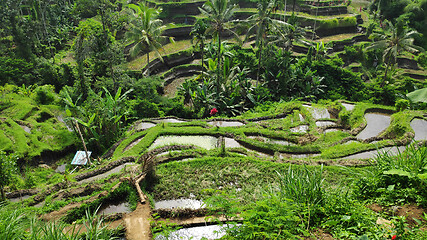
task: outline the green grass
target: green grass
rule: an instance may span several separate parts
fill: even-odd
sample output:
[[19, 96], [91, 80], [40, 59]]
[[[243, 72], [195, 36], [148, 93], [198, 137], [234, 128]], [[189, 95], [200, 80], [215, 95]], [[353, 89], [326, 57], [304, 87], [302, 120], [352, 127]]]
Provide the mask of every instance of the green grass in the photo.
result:
[[[188, 198], [189, 194], [194, 194], [197, 199], [206, 199], [215, 192], [208, 189], [216, 189], [221, 188], [222, 191], [230, 195], [235, 195], [238, 201], [242, 203], [248, 203], [261, 198], [265, 190], [272, 186], [278, 187], [279, 180], [275, 171], [284, 172], [288, 170], [289, 165], [280, 163], [263, 161], [248, 157], [205, 157], [183, 162], [172, 162], [156, 166], [156, 174], [158, 178], [158, 182], [154, 187], [152, 194], [156, 200], [163, 199], [169, 199]], [[337, 167], [324, 167], [325, 178], [327, 182], [336, 183], [341, 179], [345, 179], [346, 174], [345, 171]], [[307, 169], [318, 169], [319, 167], [308, 166]], [[301, 166], [295, 166], [295, 170], [301, 168]]]
[[[1, 140], [4, 144], [0, 144], [0, 150], [9, 151], [13, 152], [22, 158], [28, 158], [28, 160], [40, 155], [45, 151], [60, 151], [75, 144], [76, 139], [73, 133], [68, 131], [65, 125], [57, 120], [56, 117], [65, 114], [58, 105], [54, 105], [56, 100], [49, 105], [42, 105], [35, 101], [36, 97], [35, 91], [28, 95], [22, 93], [20, 87], [13, 87], [9, 85], [3, 87], [3, 91], [9, 93], [1, 100], [7, 103], [1, 113], [3, 119], [0, 123], [0, 133], [6, 137]], [[20, 125], [25, 125], [31, 128], [31, 133], [27, 133]]]
[[[184, 40], [180, 41], [177, 41], [173, 43], [169, 43], [163, 46], [163, 49], [158, 50], [161, 54], [163, 56], [174, 53], [184, 50], [189, 49], [192, 47], [191, 41], [189, 40]], [[141, 70], [147, 63], [147, 59], [146, 54], [142, 54], [144, 55], [139, 56], [135, 59], [125, 64], [125, 67], [131, 70]], [[149, 54], [150, 58], [150, 61], [155, 59], [155, 58], [159, 57], [155, 51], [151, 51]]]

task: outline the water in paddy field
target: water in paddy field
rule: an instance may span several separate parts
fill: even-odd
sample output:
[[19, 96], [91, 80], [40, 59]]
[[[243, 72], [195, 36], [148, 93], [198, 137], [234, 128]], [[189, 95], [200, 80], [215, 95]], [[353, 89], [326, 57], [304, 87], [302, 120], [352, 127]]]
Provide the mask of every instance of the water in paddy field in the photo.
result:
[[323, 132], [325, 133], [328, 133], [333, 132], [342, 131], [342, 130], [334, 128], [330, 128], [332, 129], [327, 129]]
[[138, 124], [135, 128], [135, 130], [143, 130], [148, 129], [152, 127], [156, 126], [156, 124], [149, 122], [142, 122]]
[[186, 121], [176, 119], [174, 118], [164, 118], [166, 119], [162, 119], [156, 120], [157, 122], [170, 123], [182, 123]]
[[30, 133], [31, 133], [31, 128], [28, 127], [24, 125], [19, 125], [25, 132]]
[[212, 225], [208, 226], [195, 227], [187, 228], [183, 228], [173, 232], [167, 237], [163, 236], [157, 236], [153, 239], [158, 240], [189, 240], [214, 239], [218, 239], [222, 237], [226, 234], [225, 230], [226, 226]]
[[31, 197], [30, 195], [22, 195], [22, 196], [14, 198], [10, 198], [9, 201], [13, 202], [17, 202], [22, 201]]
[[199, 136], [195, 135], [197, 136], [162, 136], [158, 137], [148, 149], [149, 150], [151, 150], [157, 147], [171, 145], [193, 145], [210, 150], [216, 148], [217, 142], [218, 139], [216, 137], [208, 136]]
[[391, 119], [390, 115], [378, 113], [368, 113], [364, 115], [367, 122], [367, 126], [357, 135], [357, 138], [362, 139], [366, 139], [377, 136], [378, 134], [387, 128], [390, 124], [390, 119]]
[[292, 131], [290, 132], [297, 133], [305, 133], [309, 130], [309, 126], [307, 125], [302, 125], [289, 129]]
[[279, 156], [280, 159], [291, 158], [310, 158], [320, 156], [320, 154], [315, 153], [311, 153], [303, 154], [305, 153], [299, 154], [295, 154], [281, 153]]
[[377, 156], [379, 152], [381, 153], [388, 152], [390, 156], [391, 155], [396, 155], [400, 152], [402, 152], [404, 151], [406, 147], [404, 146], [401, 146], [397, 147], [387, 147], [376, 150], [373, 150], [360, 153], [353, 154], [342, 158], [343, 159], [369, 159], [373, 158]]
[[336, 123], [332, 121], [316, 121], [316, 126], [321, 127], [337, 126], [336, 125]]
[[410, 125], [413, 129], [415, 133], [414, 141], [415, 140], [417, 141], [422, 140], [427, 140], [427, 121], [422, 119], [415, 119], [411, 121]]
[[154, 209], [170, 209], [183, 208], [198, 209], [202, 208], [203, 204], [204, 204], [203, 201], [192, 199], [178, 199], [176, 200], [167, 200], [157, 201], [156, 200]]
[[129, 150], [131, 149], [139, 143], [144, 138], [142, 137], [141, 137], [137, 139], [132, 142], [127, 146], [125, 147], [123, 151], [124, 151], [124, 152]]
[[331, 117], [327, 109], [316, 108], [312, 107], [311, 109], [310, 107], [310, 110], [314, 119], [316, 120], [320, 119], [324, 119], [331, 118]]
[[55, 172], [60, 173], [64, 173], [66, 169], [67, 164], [63, 164], [59, 166], [55, 169]]
[[355, 105], [354, 104], [342, 103], [341, 103], [347, 111], [352, 111], [354, 109]]
[[134, 163], [127, 163], [120, 165], [104, 173], [96, 175], [92, 177], [85, 179], [82, 180], [77, 183], [85, 183], [98, 180], [101, 179], [106, 178], [110, 175], [116, 173], [118, 173], [127, 166], [130, 165], [134, 165]]
[[237, 141], [232, 138], [229, 138], [225, 137], [224, 139], [225, 143], [225, 147], [228, 148], [235, 148], [242, 147]]
[[245, 125], [244, 123], [237, 121], [211, 121], [207, 122], [207, 124], [220, 127], [237, 127]]
[[103, 205], [100, 209], [97, 214], [100, 215], [108, 215], [118, 213], [130, 213], [131, 211], [130, 207], [128, 202], [121, 202], [123, 203], [113, 204], [105, 204], [105, 207], [103, 203]]
[[285, 140], [280, 140], [274, 139], [263, 137], [253, 136], [249, 136], [248, 138], [257, 140], [262, 142], [276, 144], [281, 145], [292, 146], [297, 145], [293, 143]]

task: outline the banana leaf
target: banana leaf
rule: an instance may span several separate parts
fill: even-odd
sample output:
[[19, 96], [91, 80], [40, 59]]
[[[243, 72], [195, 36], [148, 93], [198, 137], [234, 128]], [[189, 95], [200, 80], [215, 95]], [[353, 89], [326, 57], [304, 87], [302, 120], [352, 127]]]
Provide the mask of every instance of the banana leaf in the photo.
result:
[[406, 96], [413, 102], [416, 103], [422, 102], [425, 103], [427, 102], [427, 88], [422, 88], [424, 89], [419, 89], [407, 94]]

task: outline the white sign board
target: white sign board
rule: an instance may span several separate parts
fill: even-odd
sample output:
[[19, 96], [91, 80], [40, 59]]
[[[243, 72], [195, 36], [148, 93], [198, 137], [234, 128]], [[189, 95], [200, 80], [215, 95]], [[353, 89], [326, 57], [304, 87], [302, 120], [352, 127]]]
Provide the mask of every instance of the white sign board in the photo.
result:
[[[86, 152], [84, 151], [77, 151], [71, 163], [73, 165], [86, 165], [88, 161], [88, 159], [86, 157]], [[91, 153], [89, 150], [87, 153], [90, 158]]]

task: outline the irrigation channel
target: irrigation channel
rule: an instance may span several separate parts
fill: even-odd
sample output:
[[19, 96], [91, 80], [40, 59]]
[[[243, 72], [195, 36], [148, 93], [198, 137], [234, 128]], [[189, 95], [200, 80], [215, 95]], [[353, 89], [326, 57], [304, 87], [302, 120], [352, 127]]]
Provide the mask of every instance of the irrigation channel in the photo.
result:
[[[101, 168], [75, 177], [77, 186], [109, 178], [113, 174], [119, 174], [125, 171], [132, 172], [135, 176], [131, 179], [138, 187], [140, 181], [145, 178], [147, 162], [160, 164], [171, 161], [191, 161], [198, 156], [189, 156], [175, 157], [188, 148], [211, 150], [224, 147], [240, 155], [249, 155], [264, 159], [277, 159], [285, 162], [301, 164], [323, 164], [327, 162], [322, 159], [322, 153], [310, 151], [306, 152], [269, 152], [257, 147], [260, 143], [275, 146], [281, 146], [284, 150], [300, 146], [299, 136], [302, 140], [313, 129], [326, 135], [350, 131], [341, 127], [326, 108], [319, 108], [309, 105], [302, 105], [312, 116], [303, 115], [299, 112], [294, 115], [293, 125], [288, 130], [296, 138], [286, 138], [266, 136], [260, 133], [252, 133], [243, 138], [232, 134], [220, 135], [181, 135], [177, 134], [156, 136], [145, 152], [138, 160], [134, 157], [124, 157]], [[114, 202], [102, 205], [98, 214], [109, 216], [119, 214], [119, 223], [126, 228], [126, 239], [151, 239], [150, 223], [152, 211], [174, 211], [178, 209], [187, 209], [196, 210], [204, 208], [204, 203], [194, 197], [178, 199], [154, 199], [154, 209], [151, 208], [141, 190], [139, 189], [140, 202], [134, 211], [130, 210], [129, 205], [126, 201]], [[336, 143], [344, 145], [359, 144], [368, 144], [375, 145], [380, 143], [384, 140], [380, 136], [390, 125], [392, 115], [373, 111], [364, 112], [365, 126], [348, 138]], [[224, 232], [220, 225], [215, 225], [202, 217], [194, 217], [184, 220], [176, 220], [178, 225], [189, 226], [171, 233], [167, 239], [217, 239], [223, 236]], [[129, 131], [139, 135], [130, 141], [124, 140], [115, 151], [124, 155], [143, 142], [144, 138], [152, 128], [160, 124], [172, 124], [177, 127], [182, 126], [187, 126], [193, 121], [170, 117], [138, 121]], [[254, 126], [258, 127], [272, 122], [276, 123], [288, 118], [292, 114], [282, 114], [275, 116], [243, 120], [214, 119], [205, 121], [197, 120], [196, 127], [209, 129], [213, 128], [236, 129]], [[365, 164], [361, 159], [369, 159], [375, 157], [378, 152], [387, 152], [394, 155], [404, 151], [406, 146], [391, 146], [377, 145], [382, 147], [357, 152], [337, 157], [335, 162], [329, 160], [328, 164], [341, 165], [347, 161], [356, 160], [354, 164]], [[427, 140], [427, 121], [422, 118], [415, 118], [409, 123], [414, 132], [413, 140]], [[59, 210], [46, 215], [45, 219], [54, 219], [63, 215], [70, 209], [81, 206], [83, 202], [68, 205]], [[37, 192], [23, 193], [8, 196], [11, 202], [26, 201], [37, 195]], [[341, 103], [347, 111], [353, 111], [356, 105], [348, 103]], [[64, 173], [68, 166], [64, 164], [56, 167], [56, 172]], [[90, 194], [93, 189], [79, 189], [76, 194]], [[44, 205], [42, 200], [32, 205], [40, 208]], [[96, 196], [84, 201], [89, 202], [99, 197]], [[156, 239], [166, 239], [165, 237], [157, 237]], [[60, 192], [56, 197], [61, 197]], [[312, 119], [311, 124], [308, 119]]]

